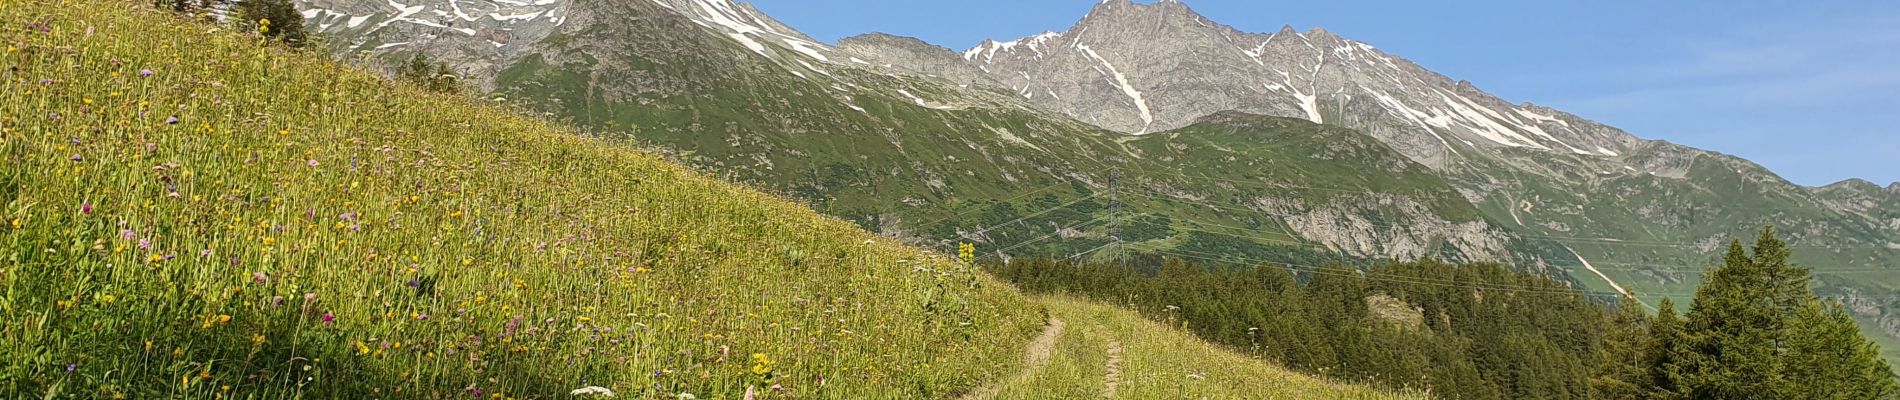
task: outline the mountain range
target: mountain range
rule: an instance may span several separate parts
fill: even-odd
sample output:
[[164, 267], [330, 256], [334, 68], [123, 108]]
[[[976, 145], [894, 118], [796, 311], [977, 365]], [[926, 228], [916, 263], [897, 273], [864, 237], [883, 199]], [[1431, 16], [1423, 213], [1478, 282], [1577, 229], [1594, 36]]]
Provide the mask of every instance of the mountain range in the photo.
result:
[[483, 95], [667, 153], [674, 158], [727, 177], [794, 196], [875, 232], [930, 246], [977, 242], [986, 255], [1108, 256], [1127, 250], [1250, 264], [1276, 263], [1298, 270], [1329, 261], [1431, 258], [1504, 262], [1547, 273], [1597, 294], [1633, 293], [1652, 305], [1661, 296], [1684, 300], [1725, 244], [1772, 224], [1791, 239], [1800, 262], [1815, 268], [1819, 293], [1848, 302], [1862, 326], [1889, 349], [1900, 349], [1900, 273], [1900, 186], [1849, 181], [1818, 188], [1797, 185], [1746, 159], [1639, 136], [1550, 107], [1506, 101], [1459, 80], [1323, 29], [1251, 34], [1217, 23], [1178, 1], [1104, 0], [1071, 28], [1008, 41], [989, 40], [963, 52], [891, 34], [868, 34], [825, 44], [749, 6], [721, 0], [384, 0], [299, 0], [305, 18], [337, 56], [381, 66], [423, 52], [475, 80]]

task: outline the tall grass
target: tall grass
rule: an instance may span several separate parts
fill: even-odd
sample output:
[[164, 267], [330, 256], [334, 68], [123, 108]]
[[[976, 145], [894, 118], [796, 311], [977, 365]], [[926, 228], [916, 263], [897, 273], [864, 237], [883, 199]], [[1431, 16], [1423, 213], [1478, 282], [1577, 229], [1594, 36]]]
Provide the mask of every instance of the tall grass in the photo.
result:
[[184, 22], [137, 1], [0, 1], [0, 65], [0, 279], [0, 392], [22, 396], [128, 398], [550, 398], [587, 386], [601, 386], [627, 397], [737, 397], [749, 390], [764, 398], [919, 398], [952, 395], [1018, 366], [1020, 347], [1043, 323], [1021, 296], [964, 265], [889, 242], [771, 196], [701, 176], [657, 159], [464, 98], [434, 95], [306, 54], [262, 45], [257, 37]]

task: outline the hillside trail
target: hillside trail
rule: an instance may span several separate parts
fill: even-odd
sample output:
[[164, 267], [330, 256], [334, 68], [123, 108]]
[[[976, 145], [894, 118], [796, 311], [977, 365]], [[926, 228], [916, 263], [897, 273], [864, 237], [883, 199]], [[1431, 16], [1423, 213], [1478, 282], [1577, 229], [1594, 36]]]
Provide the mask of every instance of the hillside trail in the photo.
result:
[[[1121, 367], [1123, 360], [1123, 349], [1122, 344], [1119, 340], [1109, 339], [1107, 350], [1106, 372], [1104, 376], [1104, 389], [1102, 397], [1109, 399], [1118, 398], [1118, 386], [1120, 385]], [[1107, 332], [1107, 327], [1098, 327]]]
[[1066, 326], [1065, 322], [1060, 319], [1052, 317], [1043, 331], [1026, 347], [1023, 368], [1012, 377], [984, 385], [961, 397], [960, 400], [984, 400], [993, 398], [1001, 388], [1000, 383], [1027, 380], [1048, 363], [1057, 342]]

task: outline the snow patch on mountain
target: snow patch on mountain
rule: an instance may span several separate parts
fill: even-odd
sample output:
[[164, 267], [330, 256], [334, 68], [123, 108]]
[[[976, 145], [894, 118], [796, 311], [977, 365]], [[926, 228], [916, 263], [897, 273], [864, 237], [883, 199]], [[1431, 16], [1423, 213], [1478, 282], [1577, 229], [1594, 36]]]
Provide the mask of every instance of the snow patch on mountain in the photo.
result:
[[[1142, 93], [1129, 83], [1127, 77], [1108, 61], [1087, 45], [1078, 43], [1074, 47], [1102, 65], [1112, 77], [1115, 84], [1122, 92], [1132, 99], [1144, 124], [1153, 124], [1154, 117], [1146, 101], [1142, 96]], [[1148, 130], [1144, 127], [1138, 134], [1145, 134]]]

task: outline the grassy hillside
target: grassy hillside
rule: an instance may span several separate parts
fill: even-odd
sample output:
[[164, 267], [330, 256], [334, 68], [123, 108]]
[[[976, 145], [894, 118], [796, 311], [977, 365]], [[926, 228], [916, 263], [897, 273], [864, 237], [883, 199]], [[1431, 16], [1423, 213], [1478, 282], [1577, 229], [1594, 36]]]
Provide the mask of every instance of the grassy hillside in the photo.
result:
[[594, 384], [636, 397], [736, 395], [753, 386], [788, 398], [925, 398], [962, 391], [1018, 362], [1019, 348], [1044, 322], [1020, 295], [966, 267], [873, 236], [780, 199], [704, 177], [617, 144], [579, 138], [558, 127], [458, 98], [431, 95], [303, 54], [260, 46], [241, 35], [221, 34], [122, 2], [25, 1], [0, 4], [8, 70], [0, 93], [0, 204], [4, 204], [0, 264], [0, 393], [65, 397], [443, 397], [462, 396], [545, 397]]
[[[790, 202], [700, 175], [642, 153], [467, 99], [431, 94], [304, 54], [260, 45], [252, 37], [181, 22], [136, 2], [34, 0], [0, 3], [0, 65], [0, 220], [0, 394], [52, 398], [553, 398], [594, 385], [631, 398], [738, 398], [750, 390], [762, 398], [941, 398], [969, 393], [1038, 398], [1054, 384], [1020, 355], [1050, 316], [1017, 291], [943, 257], [873, 237], [849, 222], [819, 215]], [[1378, 394], [1301, 378], [1103, 307], [1049, 300], [1050, 311], [1086, 338], [1116, 338], [1125, 344], [1122, 397], [1141, 398], [1189, 393], [1248, 398], [1340, 393], [1367, 398]], [[1099, 344], [1090, 339], [1059, 341], [1064, 348]], [[1086, 362], [1064, 352], [1053, 365]]]

